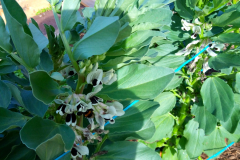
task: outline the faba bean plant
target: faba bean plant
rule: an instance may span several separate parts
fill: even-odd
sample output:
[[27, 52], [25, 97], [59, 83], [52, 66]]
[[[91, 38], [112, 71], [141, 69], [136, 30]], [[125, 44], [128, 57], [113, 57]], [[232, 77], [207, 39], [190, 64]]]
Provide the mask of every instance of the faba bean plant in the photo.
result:
[[[46, 36], [41, 32], [36, 21], [31, 18], [31, 23], [27, 24], [27, 18], [19, 4], [14, 0], [0, 0], [5, 15], [6, 25], [0, 17], [0, 138], [1, 160], [19, 159], [36, 160], [49, 160], [53, 159], [62, 160], [79, 159], [104, 160], [129, 159], [144, 160], [148, 159], [159, 160], [177, 159], [175, 160], [200, 159], [203, 152], [210, 156], [214, 154], [232, 142], [238, 142], [240, 137], [239, 119], [240, 107], [240, 75], [239, 70], [240, 52], [238, 47], [240, 38], [239, 29], [240, 25], [239, 16], [240, 10], [238, 1], [217, 0], [96, 0], [94, 8], [87, 7], [80, 10], [80, 0], [49, 0], [58, 29], [45, 24]], [[196, 57], [192, 62], [183, 67], [178, 67], [194, 56]], [[201, 49], [208, 47], [205, 53], [195, 56]]]

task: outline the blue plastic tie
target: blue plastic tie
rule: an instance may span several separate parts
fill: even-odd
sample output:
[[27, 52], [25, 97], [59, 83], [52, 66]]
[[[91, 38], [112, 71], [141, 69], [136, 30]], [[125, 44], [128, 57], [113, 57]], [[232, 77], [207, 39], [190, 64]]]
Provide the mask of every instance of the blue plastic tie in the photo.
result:
[[[202, 53], [208, 48], [209, 48], [209, 45], [208, 45], [197, 54], [190, 59], [185, 62], [179, 67], [174, 71], [176, 72], [180, 71], [183, 67], [189, 63]], [[218, 156], [221, 154], [228, 148], [234, 144], [234, 142], [233, 142], [227, 146], [217, 153], [207, 159], [208, 160], [209, 160]], [[130, 105], [125, 108], [124, 107], [124, 111], [126, 111], [131, 107], [138, 102], [140, 101], [138, 100], [134, 100], [136, 101], [133, 101]], [[67, 151], [57, 158], [54, 160], [58, 160], [64, 156], [71, 151]], [[111, 123], [107, 122], [104, 126], [108, 125], [109, 124]], [[117, 116], [114, 116], [113, 119], [117, 118]]]
[[176, 72], [180, 71], [183, 67], [189, 63], [202, 53], [208, 48], [209, 48], [209, 45], [208, 45], [197, 54], [193, 57], [182, 64], [180, 67], [175, 70], [175, 72]]
[[217, 153], [208, 158], [207, 160], [210, 160], [219, 156], [226, 150], [234, 144], [234, 142], [231, 143]]

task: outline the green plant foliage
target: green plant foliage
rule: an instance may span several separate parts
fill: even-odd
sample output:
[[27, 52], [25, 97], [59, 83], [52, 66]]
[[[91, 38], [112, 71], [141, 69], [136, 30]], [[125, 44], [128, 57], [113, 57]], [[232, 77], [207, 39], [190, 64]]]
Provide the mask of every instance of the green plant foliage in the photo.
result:
[[187, 6], [187, 0], [179, 0], [175, 1], [175, 9], [180, 15], [182, 17], [186, 19], [193, 19], [194, 15], [194, 11], [190, 8]]
[[[118, 118], [116, 118], [116, 123], [113, 125], [109, 125], [105, 128], [110, 131], [109, 138], [110, 140], [119, 141], [124, 140], [128, 138], [134, 138], [146, 140], [152, 137], [153, 133], [155, 132], [155, 128], [153, 122], [151, 122], [150, 118], [153, 113], [155, 110], [159, 105], [159, 104], [155, 102], [145, 101], [139, 101], [139, 102], [130, 108], [125, 114], [125, 115]], [[129, 121], [131, 119], [134, 121]]]
[[32, 35], [26, 23], [26, 16], [20, 7], [15, 0], [7, 0], [9, 1], [1, 0], [6, 19], [9, 25], [8, 26], [11, 36], [11, 37], [18, 52], [20, 56], [26, 64], [30, 67], [35, 67], [39, 64], [40, 60], [40, 51], [36, 43], [32, 37]]
[[43, 71], [37, 71], [30, 74], [30, 81], [33, 89], [33, 93], [35, 97], [46, 104], [51, 103], [55, 98], [55, 97], [61, 93], [64, 93], [60, 88], [57, 82], [56, 82], [49, 76], [47, 72]]
[[57, 135], [43, 143], [38, 146], [36, 150], [37, 155], [41, 158], [39, 159], [49, 160], [54, 159], [61, 155], [63, 153], [64, 149], [64, 143], [61, 135], [57, 134]]
[[[70, 150], [73, 144], [75, 137], [75, 135], [71, 128], [65, 125], [57, 124], [54, 122], [49, 120], [45, 120], [39, 117], [35, 117], [26, 123], [26, 124], [22, 129], [20, 133], [22, 142], [29, 148], [36, 150], [40, 147], [39, 152], [42, 152], [41, 148], [42, 143], [47, 141], [50, 139], [52, 139], [57, 133], [61, 137], [64, 143], [65, 149]], [[45, 145], [51, 144], [51, 141], [46, 143]], [[56, 139], [55, 137], [54, 141]]]
[[201, 94], [203, 99], [203, 103], [206, 108], [210, 113], [214, 115], [219, 119], [225, 122], [226, 121], [229, 119], [234, 106], [234, 95], [232, 90], [224, 81], [219, 78], [213, 77], [215, 78], [208, 78], [204, 83], [201, 89]]
[[1, 133], [6, 130], [11, 128], [15, 128], [16, 126], [21, 127], [23, 127], [27, 121], [27, 117], [26, 117], [19, 113], [15, 112], [13, 112], [9, 110], [2, 108], [0, 108], [0, 118], [1, 122], [0, 127], [0, 133]]
[[7, 108], [11, 100], [11, 92], [7, 85], [2, 81], [0, 79], [0, 92], [1, 96], [0, 101], [0, 107]]
[[[118, 81], [114, 83], [110, 86], [106, 86], [99, 94], [105, 94], [114, 99], [149, 99], [155, 97], [160, 93], [161, 93], [171, 80], [173, 78], [174, 74], [173, 70], [167, 68], [159, 67], [149, 67], [144, 65], [135, 64], [124, 67], [117, 72], [118, 77]], [[147, 90], [152, 91], [150, 92], [146, 92]], [[156, 77], [156, 72], [158, 73]]]
[[[104, 53], [109, 50], [109, 49], [114, 43], [117, 37], [119, 32], [120, 26], [118, 19], [118, 17], [97, 17], [87, 32], [81, 40], [75, 45], [73, 53], [74, 57], [76, 60], [89, 58], [90, 57], [94, 55], [99, 55]], [[105, 41], [100, 40], [102, 39], [97, 39], [97, 37], [103, 37]], [[92, 45], [90, 47], [89, 43], [90, 44]]]
[[[99, 159], [110, 160], [116, 158], [114, 157], [118, 157], [120, 159], [132, 160], [133, 159], [143, 160], [148, 159], [156, 159], [161, 160], [161, 158], [157, 153], [146, 146], [144, 144], [137, 142], [120, 141], [104, 147], [103, 150], [107, 150], [108, 152], [107, 154], [100, 156], [98, 156], [94, 159], [98, 160]], [[123, 153], [125, 154], [122, 154]]]
[[28, 148], [23, 144], [21, 144], [17, 146], [13, 146], [12, 150], [11, 151], [7, 157], [6, 160], [18, 159], [22, 159], [35, 160], [36, 154], [34, 151]]
[[209, 66], [215, 69], [216, 70], [228, 68], [231, 66], [239, 66], [239, 63], [238, 63], [240, 59], [240, 56], [237, 54], [221, 54], [215, 57], [213, 57], [209, 59]]
[[4, 49], [5, 50], [10, 53], [12, 51], [12, 47], [10, 43], [10, 36], [8, 32], [6, 31], [5, 24], [1, 16], [0, 19], [0, 37], [2, 37], [0, 41], [0, 47]]

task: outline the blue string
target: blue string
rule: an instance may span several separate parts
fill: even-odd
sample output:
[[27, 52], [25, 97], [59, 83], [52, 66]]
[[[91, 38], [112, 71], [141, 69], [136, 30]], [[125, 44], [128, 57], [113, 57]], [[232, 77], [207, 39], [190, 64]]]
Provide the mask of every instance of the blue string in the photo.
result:
[[174, 71], [176, 72], [180, 71], [183, 67], [193, 60], [202, 53], [208, 48], [209, 48], [209, 45], [208, 45], [197, 54], [193, 57], [185, 62], [178, 68]]
[[[183, 67], [189, 63], [202, 53], [208, 48], [209, 48], [209, 45], [208, 45], [197, 54], [193, 57], [185, 62], [178, 68], [174, 71], [176, 72], [180, 71]], [[234, 142], [233, 142], [227, 146], [217, 153], [207, 159], [208, 160], [209, 160], [218, 156], [221, 154], [228, 148], [234, 144]], [[126, 111], [140, 100], [136, 100], [134, 101], [130, 104], [130, 105], [125, 108], [124, 107], [124, 111]], [[57, 158], [54, 160], [58, 160], [64, 156], [71, 151], [67, 151]], [[108, 125], [109, 124], [111, 123], [107, 122], [104, 126]], [[117, 118], [117, 116], [114, 116], [113, 119]]]
[[231, 143], [217, 153], [208, 158], [207, 160], [210, 160], [219, 156], [226, 150], [235, 143], [233, 142]]

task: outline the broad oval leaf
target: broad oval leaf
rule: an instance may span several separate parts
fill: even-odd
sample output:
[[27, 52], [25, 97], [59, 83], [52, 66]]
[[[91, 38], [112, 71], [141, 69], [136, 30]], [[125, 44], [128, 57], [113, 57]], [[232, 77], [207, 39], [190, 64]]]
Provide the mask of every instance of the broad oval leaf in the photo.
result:
[[43, 71], [37, 71], [30, 73], [30, 81], [32, 88], [34, 96], [38, 99], [46, 104], [48, 104], [52, 102], [55, 98], [55, 97], [61, 93], [63, 93], [64, 92], [60, 90], [58, 83], [53, 80], [48, 74], [47, 72]]
[[152, 117], [159, 116], [163, 115], [171, 111], [175, 106], [176, 102], [176, 98], [174, 94], [170, 92], [164, 92], [158, 95], [158, 96], [154, 98], [154, 101], [159, 103], [161, 105], [156, 110], [152, 116]]
[[213, 78], [208, 78], [203, 84], [202, 88], [201, 89], [201, 95], [203, 99], [203, 103], [206, 108], [210, 113], [214, 115], [219, 119], [225, 122], [226, 121], [230, 118], [231, 113], [234, 106], [234, 95], [232, 90], [228, 85], [228, 84], [221, 79], [216, 77], [211, 77]]
[[26, 23], [26, 17], [22, 9], [15, 0], [2, 0], [2, 6], [4, 11], [5, 17], [7, 21], [9, 30], [11, 34], [11, 37], [18, 52], [18, 53], [23, 60], [29, 67], [33, 68], [35, 67], [39, 64], [40, 60], [40, 51], [37, 44], [36, 43], [33, 39], [29, 28], [28, 27]]
[[233, 66], [238, 66], [238, 67], [240, 66], [239, 62], [240, 60], [240, 56], [237, 54], [223, 54], [225, 53], [218, 55], [215, 57], [211, 57], [208, 62], [210, 67], [216, 70], [224, 69], [228, 68], [232, 66], [235, 67]]
[[239, 141], [238, 140], [238, 137], [236, 137], [228, 132], [222, 127], [216, 127], [215, 129], [209, 136], [205, 136], [204, 139], [204, 153], [205, 153], [209, 156], [211, 156], [217, 153], [221, 150], [227, 146], [226, 141], [225, 143], [225, 138], [228, 138], [228, 143], [235, 142]]
[[32, 91], [25, 90], [21, 90], [21, 94], [22, 100], [26, 109], [31, 113], [37, 115], [41, 117], [43, 117], [48, 109], [48, 106], [46, 105], [41, 101], [40, 101], [34, 97]]
[[36, 155], [35, 151], [28, 148], [23, 144], [21, 144], [17, 146], [13, 146], [11, 151], [5, 160], [12, 160], [17, 159], [22, 160], [26, 159], [24, 160], [35, 160]]
[[4, 82], [0, 80], [0, 96], [1, 94], [0, 99], [0, 108], [3, 107], [3, 108], [7, 108], [10, 103], [11, 99], [12, 96], [11, 91], [8, 87]]
[[84, 36], [79, 42], [75, 44], [73, 54], [75, 60], [84, 59], [88, 58], [94, 55], [100, 55], [106, 52], [110, 49], [114, 43], [118, 35], [120, 28], [120, 24], [118, 20], [118, 17], [103, 17], [99, 16], [101, 17], [96, 17], [96, 18], [93, 22], [93, 23], [87, 32]]
[[171, 147], [166, 147], [168, 148], [164, 150], [163, 153], [162, 160], [178, 160], [177, 153], [175, 149]]
[[194, 104], [191, 110], [191, 113], [196, 116], [195, 117], [194, 120], [199, 123], [199, 128], [200, 128], [204, 130], [206, 135], [208, 135], [215, 129], [217, 125], [217, 121], [216, 117], [211, 114], [202, 103], [197, 103], [199, 104]]
[[75, 135], [73, 131], [69, 126], [61, 124], [58, 124], [50, 120], [45, 120], [39, 117], [35, 117], [26, 123], [26, 124], [22, 129], [20, 132], [21, 139], [24, 144], [29, 148], [36, 150], [38, 146], [52, 138], [57, 134], [61, 135], [62, 138], [65, 145], [65, 149], [68, 150], [70, 150], [71, 149], [75, 139]]
[[145, 140], [151, 138], [155, 130], [154, 124], [151, 122], [150, 118], [153, 113], [159, 105], [157, 102], [145, 101], [139, 101], [130, 108], [127, 111], [123, 116], [119, 117], [117, 117], [114, 125], [110, 125], [110, 124], [105, 128], [110, 131], [109, 136], [110, 139], [115, 141], [124, 140], [128, 138], [128, 137], [132, 137]]
[[57, 135], [45, 142], [39, 145], [36, 150], [37, 155], [41, 158], [39, 159], [50, 160], [55, 159], [61, 155], [64, 151], [64, 143], [62, 138], [60, 134], [57, 134]]
[[187, 3], [186, 1], [188, 0], [179, 0], [175, 1], [175, 9], [179, 15], [185, 19], [189, 20], [193, 19], [194, 15], [194, 11], [189, 7], [187, 7]]
[[[155, 126], [156, 130], [154, 134], [151, 139], [147, 140], [149, 142], [154, 142], [159, 140], [163, 140], [161, 139], [171, 137], [172, 132], [173, 128], [175, 122], [172, 115], [169, 113], [164, 114], [166, 115], [158, 115], [154, 114], [151, 118], [151, 119]], [[161, 108], [161, 105], [160, 106]]]
[[221, 123], [226, 130], [231, 133], [234, 133], [238, 125], [240, 118], [240, 95], [238, 94], [234, 94], [234, 107], [230, 118], [225, 122], [221, 122]]
[[80, 0], [64, 0], [62, 5], [61, 18], [61, 26], [63, 30], [64, 31], [72, 29], [75, 24], [77, 21], [77, 12], [80, 6]]
[[8, 32], [6, 31], [5, 24], [1, 16], [0, 17], [0, 38], [1, 36], [0, 43], [0, 47], [2, 48], [9, 53], [13, 52], [12, 51], [12, 45], [10, 43], [10, 36]]
[[1, 133], [7, 129], [14, 127], [23, 127], [27, 121], [28, 118], [19, 113], [10, 111], [10, 110], [4, 108], [0, 108], [0, 133]]
[[198, 129], [199, 124], [193, 120], [192, 120], [190, 121], [189, 121], [185, 128], [184, 133], [184, 137], [186, 137], [188, 141], [187, 142], [186, 146], [186, 150], [188, 154], [191, 159], [195, 159], [202, 154], [203, 149], [203, 145], [204, 137], [205, 135], [203, 130], [202, 129]]
[[116, 142], [112, 144], [106, 146], [101, 150], [108, 151], [107, 154], [102, 155], [95, 158], [97, 160], [115, 160], [119, 159], [130, 160], [161, 160], [161, 158], [158, 153], [157, 153], [153, 150], [149, 148], [143, 144], [138, 142], [120, 141], [121, 142]]
[[213, 41], [217, 42], [226, 43], [235, 44], [239, 44], [240, 42], [240, 34], [234, 33], [223, 33], [218, 36], [212, 38]]
[[217, 17], [212, 20], [212, 24], [215, 26], [224, 27], [228, 25], [232, 25], [234, 27], [239, 28], [240, 26], [240, 18], [239, 16], [240, 12], [238, 11], [233, 11], [225, 13], [220, 16]]
[[118, 80], [111, 85], [107, 86], [103, 86], [105, 87], [98, 93], [103, 95], [107, 95], [111, 98], [116, 99], [152, 99], [161, 93], [171, 80], [172, 79], [174, 75], [174, 71], [172, 69], [161, 67], [152, 66], [148, 66], [141, 64], [133, 64], [124, 67], [120, 69], [116, 72], [118, 77]]

